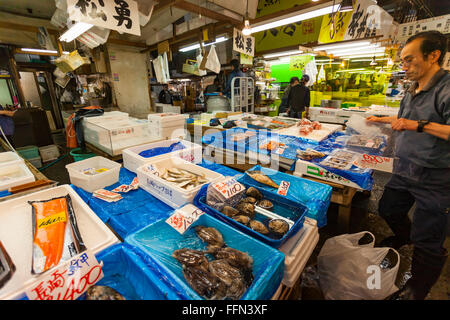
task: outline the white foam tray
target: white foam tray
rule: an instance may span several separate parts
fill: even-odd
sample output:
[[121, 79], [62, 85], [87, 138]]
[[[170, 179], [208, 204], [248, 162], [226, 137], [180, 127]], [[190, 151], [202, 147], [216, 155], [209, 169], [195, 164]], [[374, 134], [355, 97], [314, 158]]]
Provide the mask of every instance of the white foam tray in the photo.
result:
[[32, 209], [27, 201], [45, 200], [70, 194], [74, 211], [81, 236], [86, 247], [95, 254], [120, 241], [113, 233], [96, 215], [92, 210], [69, 185], [62, 185], [56, 187], [44, 190], [6, 201], [0, 203], [0, 238], [6, 250], [10, 256], [16, 268], [16, 270], [12, 277], [0, 290], [0, 300], [15, 299], [20, 298], [28, 287], [40, 280], [41, 277], [46, 275], [52, 271], [55, 267], [47, 271], [39, 276], [31, 274], [32, 250], [33, 237], [32, 232]]
[[23, 163], [24, 161], [22, 157], [16, 153], [11, 151], [7, 151], [9, 152], [4, 152], [0, 153], [0, 166], [8, 166], [14, 163]]
[[[66, 165], [66, 168], [69, 174], [70, 180], [72, 184], [84, 190], [92, 193], [97, 190], [111, 185], [118, 182], [121, 164], [100, 156], [90, 158]], [[97, 169], [104, 168], [109, 170], [93, 175], [85, 175], [82, 171], [89, 168], [93, 168]]]
[[[14, 162], [9, 165], [0, 166], [0, 187], [0, 191], [6, 190], [12, 187], [17, 186], [35, 181], [35, 178], [33, 174], [26, 165], [23, 161], [21, 162]], [[6, 177], [3, 181], [1, 177]]]
[[277, 134], [283, 135], [292, 136], [303, 138], [319, 142], [325, 139], [331, 134], [339, 130], [342, 130], [342, 125], [331, 124], [321, 123], [323, 129], [319, 130], [315, 130], [307, 135], [302, 137], [299, 133], [299, 126], [294, 125], [290, 127], [277, 130]]
[[[122, 151], [123, 163], [125, 168], [135, 173], [136, 173], [137, 168], [141, 166], [150, 161], [169, 158], [174, 156], [179, 157], [190, 162], [195, 163], [200, 163], [202, 160], [202, 146], [191, 142], [186, 140], [176, 139], [171, 139], [169, 140], [163, 140], [152, 143], [140, 145], [138, 146], [125, 149]], [[185, 149], [179, 150], [156, 156], [150, 158], [146, 158], [139, 155], [140, 152], [150, 149], [160, 147], [169, 147], [172, 143], [181, 142], [185, 147]]]
[[162, 159], [150, 161], [137, 169], [137, 175], [139, 182], [139, 186], [146, 191], [153, 195], [173, 208], [178, 208], [188, 203], [191, 203], [197, 193], [203, 185], [199, 185], [191, 190], [186, 190], [179, 187], [174, 184], [163, 179], [154, 174], [144, 171], [145, 167], [152, 165], [161, 170], [164, 168], [168, 169], [175, 167], [187, 170], [197, 174], [205, 174], [205, 178], [208, 179], [208, 183], [213, 183], [224, 178], [224, 176], [220, 174], [187, 161], [180, 158], [168, 158], [166, 159]]

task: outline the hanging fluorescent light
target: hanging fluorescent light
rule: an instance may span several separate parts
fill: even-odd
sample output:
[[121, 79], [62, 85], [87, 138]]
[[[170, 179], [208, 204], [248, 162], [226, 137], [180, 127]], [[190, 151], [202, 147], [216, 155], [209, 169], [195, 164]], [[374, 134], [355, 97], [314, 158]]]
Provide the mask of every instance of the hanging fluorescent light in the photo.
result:
[[321, 8], [311, 11], [310, 12], [311, 8], [302, 10], [302, 13], [289, 17], [271, 22], [267, 22], [260, 25], [256, 25], [251, 28], [251, 32], [254, 33], [274, 28], [293, 23], [325, 15], [329, 14], [334, 13], [339, 9], [340, 4], [334, 5], [332, 1], [331, 1], [325, 4], [316, 6]]
[[345, 12], [352, 11], [353, 9], [353, 5], [352, 0], [343, 0], [340, 6], [339, 11], [341, 12]]
[[[182, 48], [179, 49], [180, 52], [187, 52], [196, 49], [200, 48], [200, 44], [198, 43], [196, 44], [195, 44]], [[220, 43], [228, 40], [229, 39], [223, 36], [218, 38], [217, 38], [215, 42], [211, 43], [210, 43], [203, 45], [203, 47], [210, 46], [210, 45]]]
[[301, 50], [292, 50], [288, 51], [277, 53], [263, 55], [264, 58], [269, 58], [280, 57], [284, 56], [295, 55], [303, 53], [303, 51]]
[[336, 56], [352, 54], [361, 54], [380, 53], [380, 52], [384, 53], [385, 49], [385, 47], [379, 47], [379, 48], [355, 49], [336, 50], [332, 50], [328, 52]]
[[75, 39], [79, 36], [94, 26], [91, 24], [86, 23], [82, 22], [78, 22], [74, 24], [64, 33], [64, 34], [60, 36], [59, 40], [61, 41], [70, 42]]
[[251, 31], [249, 20], [247, 20], [249, 19], [245, 20], [245, 26], [242, 31], [242, 33], [244, 36], [248, 36], [252, 34], [252, 29]]
[[385, 53], [372, 53], [374, 52], [367, 54], [350, 54], [339, 56], [344, 59], [362, 58], [369, 58], [374, 56], [376, 57], [385, 56]]
[[366, 47], [378, 47], [381, 45], [379, 44], [373, 44], [369, 41], [353, 41], [355, 42], [337, 44], [325, 45], [318, 46], [313, 49], [315, 51], [326, 51], [333, 50], [338, 49], [336, 50], [343, 49], [351, 48]]
[[[29, 52], [44, 53], [56, 54], [59, 53], [55, 50], [36, 49], [30, 48], [21, 48], [20, 50], [25, 52]], [[63, 50], [63, 54], [67, 54], [70, 52], [64, 51]]]
[[374, 66], [378, 64], [377, 63], [376, 60], [375, 55], [370, 63], [370, 66]]

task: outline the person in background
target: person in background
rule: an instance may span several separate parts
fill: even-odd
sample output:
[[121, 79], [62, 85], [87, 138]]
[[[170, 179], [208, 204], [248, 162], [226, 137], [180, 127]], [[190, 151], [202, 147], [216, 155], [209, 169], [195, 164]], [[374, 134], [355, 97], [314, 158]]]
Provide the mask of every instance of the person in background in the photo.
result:
[[286, 113], [289, 108], [288, 101], [289, 92], [291, 87], [291, 83], [289, 83], [285, 89], [282, 96], [280, 105], [278, 109], [278, 115], [283, 114], [281, 113]]
[[[231, 98], [231, 92], [232, 80], [236, 77], [245, 77], [245, 75], [240, 69], [240, 65], [239, 60], [235, 59], [231, 59], [230, 63], [233, 68], [232, 72], [229, 74], [225, 89], [224, 88], [223, 93], [226, 97]], [[235, 82], [235, 86], [239, 85]]]
[[158, 99], [160, 103], [168, 104], [172, 104], [172, 96], [170, 92], [169, 93], [168, 85], [166, 84], [163, 85], [163, 89], [159, 94], [159, 95]]
[[309, 77], [305, 78], [306, 74], [303, 79], [303, 76], [301, 82], [298, 77], [292, 77], [290, 81], [291, 88], [290, 88], [288, 96], [288, 103], [289, 107], [288, 112], [288, 116], [292, 118], [296, 118], [301, 119], [303, 111], [307, 110], [308, 113], [310, 102], [310, 90], [305, 85], [306, 82], [309, 81]]
[[[14, 124], [13, 117], [16, 111], [12, 111], [8, 110], [2, 106], [0, 104], [0, 128], [1, 126], [3, 132], [8, 140], [12, 146], [14, 146], [13, 142], [14, 128]], [[3, 137], [3, 136], [0, 132], [0, 137], [4, 138]]]
[[[408, 79], [414, 81], [402, 100], [397, 117], [368, 117], [366, 121], [373, 122], [390, 123], [393, 130], [398, 132], [395, 147], [395, 160], [392, 177], [386, 185], [379, 203], [379, 213], [386, 221], [395, 235], [384, 239], [379, 245], [397, 249], [404, 245], [412, 242], [414, 246], [411, 268], [411, 277], [402, 289], [391, 299], [410, 300], [423, 300], [438, 279], [449, 254], [444, 247], [450, 208], [450, 74], [441, 67], [448, 47], [446, 36], [434, 30], [417, 34], [409, 38], [401, 52], [402, 67]], [[415, 202], [416, 206], [411, 224], [407, 214]]]
[[214, 79], [214, 83], [207, 86], [205, 89], [204, 93], [209, 93], [220, 92], [219, 80], [217, 77]]

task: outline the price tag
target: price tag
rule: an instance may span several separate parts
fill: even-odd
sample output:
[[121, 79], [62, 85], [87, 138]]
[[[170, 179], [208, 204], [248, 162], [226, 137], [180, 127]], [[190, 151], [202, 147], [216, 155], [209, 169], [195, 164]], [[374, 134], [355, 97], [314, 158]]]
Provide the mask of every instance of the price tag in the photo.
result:
[[278, 189], [277, 193], [281, 195], [286, 196], [290, 186], [290, 182], [286, 181], [281, 181], [280, 185]]
[[157, 176], [160, 176], [160, 172], [159, 171], [153, 164], [150, 164], [146, 166], [142, 169], [145, 171], [149, 173], [153, 174]]
[[91, 251], [87, 250], [68, 261], [50, 272], [37, 283], [33, 284], [26, 292], [28, 299], [33, 300], [75, 300], [85, 292], [90, 287], [102, 279], [104, 275], [102, 270], [102, 266], [97, 261], [94, 254]]
[[281, 154], [279, 155], [283, 154], [284, 150], [285, 152], [286, 147], [284, 146], [280, 147], [278, 147], [275, 151], [276, 154]]
[[366, 154], [362, 154], [361, 156], [357, 158], [354, 162], [355, 165], [361, 168], [365, 168], [372, 169], [380, 171], [388, 172], [392, 172], [393, 166], [393, 158], [379, 156]]
[[180, 209], [176, 210], [170, 217], [165, 221], [182, 235], [200, 216], [205, 213], [192, 204], [188, 204]]
[[244, 190], [245, 190], [245, 188], [241, 183], [237, 182], [235, 178], [229, 178], [214, 184], [213, 187], [215, 189], [226, 199], [227, 199], [235, 195]]

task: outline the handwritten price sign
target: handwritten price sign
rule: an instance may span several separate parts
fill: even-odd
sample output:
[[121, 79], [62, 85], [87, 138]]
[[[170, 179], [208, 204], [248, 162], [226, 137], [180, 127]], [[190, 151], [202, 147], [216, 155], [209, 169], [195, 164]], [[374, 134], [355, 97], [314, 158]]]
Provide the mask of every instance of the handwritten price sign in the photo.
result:
[[78, 255], [51, 272], [40, 281], [25, 292], [29, 300], [75, 300], [85, 292], [91, 286], [103, 278], [102, 266], [97, 261], [95, 257], [89, 250]]
[[238, 182], [234, 178], [230, 178], [223, 181], [217, 183], [212, 186], [219, 192], [219, 193], [223, 195], [223, 197], [227, 199], [245, 190], [245, 188], [242, 184]]
[[281, 181], [280, 185], [278, 189], [277, 193], [281, 195], [286, 196], [290, 186], [290, 182], [285, 181]]
[[193, 205], [189, 204], [178, 210], [165, 221], [182, 235], [200, 216], [204, 214], [204, 212]]
[[374, 169], [375, 170], [387, 172], [392, 172], [393, 166], [393, 158], [371, 155], [367, 154], [363, 154], [355, 161], [355, 165], [362, 168]]

